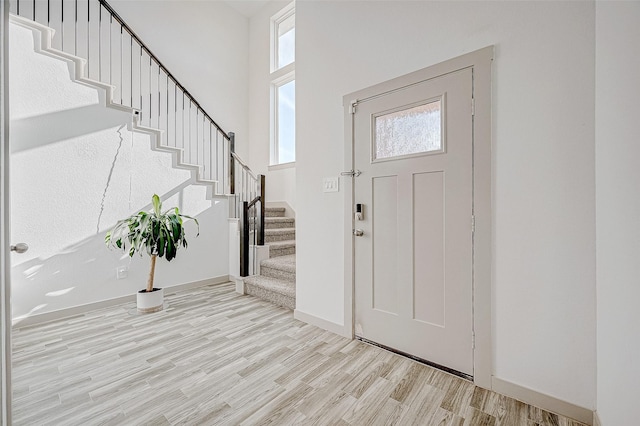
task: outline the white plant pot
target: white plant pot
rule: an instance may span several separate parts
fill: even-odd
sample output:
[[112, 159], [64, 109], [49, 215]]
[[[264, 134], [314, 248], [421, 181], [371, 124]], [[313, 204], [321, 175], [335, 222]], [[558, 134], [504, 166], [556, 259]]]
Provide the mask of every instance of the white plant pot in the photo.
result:
[[150, 313], [157, 312], [163, 309], [164, 297], [164, 293], [162, 288], [154, 288], [152, 292], [147, 292], [143, 289], [137, 293], [137, 309], [139, 313]]

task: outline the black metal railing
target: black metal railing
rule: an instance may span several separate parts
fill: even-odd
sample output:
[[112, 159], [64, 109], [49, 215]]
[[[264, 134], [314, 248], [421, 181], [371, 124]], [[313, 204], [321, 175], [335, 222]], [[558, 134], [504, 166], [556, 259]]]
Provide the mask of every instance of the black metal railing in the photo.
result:
[[[132, 109], [137, 114], [137, 126], [162, 130], [160, 145], [182, 149], [182, 164], [200, 166], [199, 181], [215, 183], [215, 194], [229, 196], [231, 218], [242, 218], [243, 202], [252, 203], [258, 196], [263, 218], [264, 206], [264, 176], [256, 176], [235, 152], [235, 135], [224, 131], [204, 110], [200, 104], [190, 93], [169, 71], [110, 5], [104, 0], [10, 0], [10, 13], [54, 29], [56, 34], [52, 40], [52, 48], [85, 59], [85, 78], [112, 86], [111, 103]], [[255, 244], [264, 245], [264, 228], [263, 224], [254, 229]]]
[[[244, 277], [255, 274], [257, 269], [257, 254], [256, 247], [264, 245], [264, 205], [262, 196], [258, 196], [250, 202], [246, 201], [242, 202], [242, 213], [240, 223], [241, 234], [240, 239], [240, 276]], [[250, 256], [250, 249], [252, 249], [252, 256]]]
[[[264, 245], [264, 225], [265, 219], [264, 191], [265, 175], [258, 175], [258, 180], [260, 184], [259, 193], [250, 201], [241, 201], [240, 228], [240, 276], [244, 277], [255, 274], [257, 269], [257, 254], [256, 247]], [[252, 256], [250, 256], [250, 249], [253, 247]]]

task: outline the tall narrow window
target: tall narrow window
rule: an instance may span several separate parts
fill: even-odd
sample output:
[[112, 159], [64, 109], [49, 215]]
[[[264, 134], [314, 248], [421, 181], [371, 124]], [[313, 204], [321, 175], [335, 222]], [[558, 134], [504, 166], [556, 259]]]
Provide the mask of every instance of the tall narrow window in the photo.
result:
[[293, 2], [272, 17], [271, 40], [271, 97], [272, 101], [271, 112], [271, 153], [270, 164], [273, 166], [285, 164], [293, 164], [295, 160], [295, 11]]
[[277, 107], [278, 109], [277, 114], [278, 120], [277, 124], [279, 145], [278, 150], [278, 159], [277, 164], [289, 163], [295, 161], [295, 80], [292, 80], [279, 86], [277, 95], [278, 103]]
[[292, 14], [286, 16], [283, 20], [278, 22], [277, 47], [277, 69], [279, 69], [294, 62], [295, 60], [295, 16], [292, 10]]

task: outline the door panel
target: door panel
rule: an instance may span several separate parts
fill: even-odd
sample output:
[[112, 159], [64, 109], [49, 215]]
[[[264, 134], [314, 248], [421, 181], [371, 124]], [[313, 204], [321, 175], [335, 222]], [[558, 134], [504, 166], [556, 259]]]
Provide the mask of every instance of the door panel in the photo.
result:
[[396, 206], [398, 198], [397, 189], [397, 176], [383, 176], [373, 178], [372, 215], [375, 219], [373, 223], [373, 264], [373, 293], [372, 308], [378, 310], [398, 315], [398, 302], [394, 284], [398, 271], [398, 260], [396, 254], [398, 250], [398, 236], [396, 226], [398, 220]]
[[364, 338], [469, 375], [473, 375], [472, 322], [472, 228], [472, 72], [470, 68], [452, 73], [386, 93], [358, 102], [354, 120], [354, 167], [363, 173], [355, 179], [355, 202], [368, 206], [369, 213], [358, 225], [365, 233], [355, 239], [355, 315], [357, 335]]
[[[439, 170], [434, 172], [414, 174], [413, 193], [413, 201], [414, 251], [413, 255], [414, 275], [413, 319], [444, 327], [445, 301], [444, 250], [444, 172]], [[430, 277], [429, 280], [415, 278]]]

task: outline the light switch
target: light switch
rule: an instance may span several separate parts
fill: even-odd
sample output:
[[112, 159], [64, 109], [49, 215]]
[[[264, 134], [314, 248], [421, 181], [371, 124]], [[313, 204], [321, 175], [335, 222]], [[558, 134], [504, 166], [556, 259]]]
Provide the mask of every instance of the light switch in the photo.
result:
[[339, 190], [339, 184], [338, 177], [334, 177], [330, 178], [324, 178], [323, 181], [323, 192], [338, 192]]

